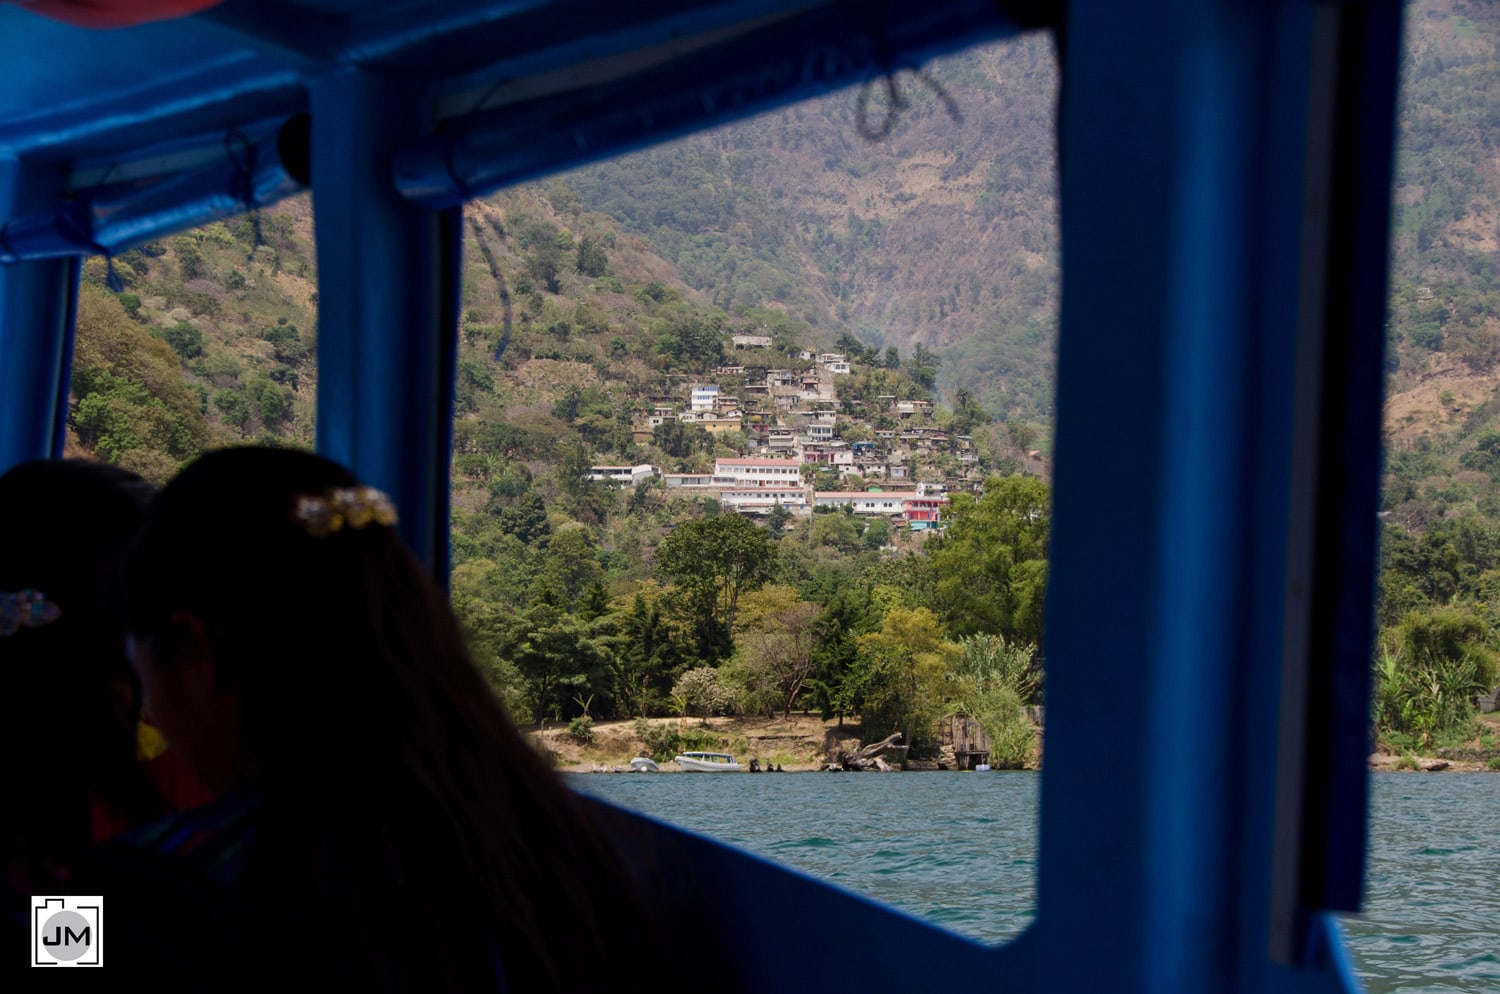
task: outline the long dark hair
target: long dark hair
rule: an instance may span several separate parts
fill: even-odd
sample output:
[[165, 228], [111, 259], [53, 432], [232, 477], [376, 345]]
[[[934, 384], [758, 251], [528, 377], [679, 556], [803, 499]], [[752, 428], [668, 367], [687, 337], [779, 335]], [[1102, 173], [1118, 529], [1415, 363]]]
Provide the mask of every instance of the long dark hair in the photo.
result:
[[0, 476], [0, 594], [34, 590], [59, 612], [56, 620], [0, 634], [0, 774], [11, 802], [0, 807], [0, 840], [7, 869], [33, 886], [42, 888], [91, 842], [91, 804], [102, 803], [117, 823], [132, 823], [161, 813], [166, 809], [137, 760], [138, 689], [126, 660], [115, 594], [122, 553], [144, 513], [153, 488], [138, 475], [111, 465], [77, 459], [24, 462]]
[[636, 910], [631, 888], [589, 806], [564, 786], [515, 727], [471, 662], [447, 601], [392, 528], [374, 523], [321, 535], [293, 515], [299, 499], [359, 485], [343, 466], [302, 451], [241, 447], [208, 454], [191, 464], [161, 492], [128, 562], [129, 628], [140, 639], [166, 638], [172, 617], [190, 613], [202, 623], [222, 682], [237, 695], [246, 743], [257, 765], [265, 810], [244, 883], [268, 947], [316, 943], [333, 974], [384, 990], [493, 990], [497, 960], [514, 990], [597, 988], [633, 954], [623, 939]]

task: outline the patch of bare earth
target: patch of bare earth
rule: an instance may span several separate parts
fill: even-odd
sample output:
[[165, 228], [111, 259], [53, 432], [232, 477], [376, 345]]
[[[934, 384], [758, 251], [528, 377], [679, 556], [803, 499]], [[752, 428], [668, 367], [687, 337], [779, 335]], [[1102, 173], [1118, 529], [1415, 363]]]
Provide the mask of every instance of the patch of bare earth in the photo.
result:
[[1460, 360], [1434, 355], [1424, 370], [1409, 384], [1398, 390], [1393, 386], [1386, 400], [1384, 422], [1393, 446], [1397, 448], [1409, 447], [1425, 434], [1436, 438], [1462, 425], [1469, 414], [1486, 403], [1494, 396], [1500, 377], [1491, 372], [1475, 372]]
[[[672, 725], [684, 730], [708, 730], [720, 738], [723, 749], [745, 765], [754, 757], [762, 766], [771, 761], [787, 772], [817, 770], [822, 766], [828, 742], [844, 735], [858, 736], [858, 726], [839, 726], [837, 720], [824, 721], [817, 716], [794, 713], [788, 718], [739, 717], [691, 718], [674, 717], [646, 719], [648, 726]], [[585, 744], [576, 740], [565, 726], [528, 726], [524, 730], [533, 744], [551, 756], [557, 768], [567, 772], [608, 772], [629, 770], [630, 759], [647, 752], [634, 720], [596, 723], [592, 728], [593, 742]], [[670, 762], [659, 765], [662, 772], [678, 772], [676, 765]]]

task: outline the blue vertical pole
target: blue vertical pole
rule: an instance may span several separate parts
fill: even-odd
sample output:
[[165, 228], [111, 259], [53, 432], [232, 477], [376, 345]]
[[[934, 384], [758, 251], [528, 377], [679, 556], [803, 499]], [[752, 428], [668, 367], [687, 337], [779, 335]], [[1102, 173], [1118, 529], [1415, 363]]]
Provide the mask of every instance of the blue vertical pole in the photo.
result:
[[440, 582], [446, 585], [453, 388], [456, 342], [460, 220], [457, 210], [438, 212], [416, 207], [398, 195], [391, 184], [390, 155], [398, 145], [421, 135], [426, 115], [412, 88], [351, 68], [317, 80], [312, 86], [311, 171], [319, 267], [319, 366], [317, 450], [351, 467], [362, 479], [389, 492], [397, 504], [403, 536]]
[[[69, 384], [79, 268], [77, 259], [69, 258], [45, 261], [0, 264], [0, 425], [0, 472], [26, 460], [61, 456], [65, 439]], [[0, 222], [24, 214], [35, 198], [43, 198], [48, 206], [56, 190], [40, 175], [15, 160], [0, 158]]]
[[[1365, 20], [1386, 40], [1399, 22], [1399, 5], [1167, 0], [1125, 5], [1106, 0], [1075, 0], [1066, 6], [1060, 132], [1063, 274], [1051, 585], [1047, 610], [1048, 710], [1037, 924], [1030, 941], [1046, 989], [1182, 994], [1212, 991], [1343, 991], [1356, 986], [1326, 932], [1326, 911], [1356, 903], [1364, 841], [1363, 730], [1345, 719], [1364, 710], [1375, 531], [1371, 453], [1378, 447], [1379, 356], [1394, 50], [1376, 44], [1351, 55], [1346, 20]], [[1337, 276], [1351, 228], [1338, 205], [1345, 189], [1362, 190], [1361, 274], [1381, 273], [1354, 287]], [[1375, 93], [1369, 108], [1341, 81], [1351, 58], [1362, 60]], [[1339, 810], [1312, 802], [1312, 767], [1326, 760]], [[1340, 850], [1336, 882], [1314, 880], [1316, 857]], [[1366, 150], [1385, 148], [1364, 158], [1344, 152], [1353, 121]], [[1333, 458], [1351, 464], [1352, 486], [1322, 468]], [[1306, 731], [1333, 728], [1321, 743]]]

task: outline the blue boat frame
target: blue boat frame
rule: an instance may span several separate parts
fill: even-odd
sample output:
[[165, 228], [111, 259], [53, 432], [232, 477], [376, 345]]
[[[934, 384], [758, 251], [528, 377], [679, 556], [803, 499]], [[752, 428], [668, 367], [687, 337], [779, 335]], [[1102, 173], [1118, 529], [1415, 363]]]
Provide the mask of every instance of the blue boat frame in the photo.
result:
[[924, 990], [975, 982], [997, 992], [1297, 992], [1357, 990], [1333, 916], [1358, 909], [1363, 878], [1387, 237], [1401, 6], [1396, 0], [1070, 0], [1063, 2], [784, 0], [722, 2], [231, 0], [191, 18], [114, 31], [85, 31], [1, 5], [0, 192], [0, 467], [62, 451], [79, 260], [261, 205], [311, 185], [316, 211], [320, 295], [317, 447], [396, 495], [408, 540], [440, 576], [445, 570], [461, 204], [506, 185], [895, 71], [972, 44], [1030, 30], [1052, 31], [1058, 47], [1063, 269], [1048, 654], [1048, 715], [1036, 921], [1016, 942], [990, 949], [794, 872], [668, 827], [645, 822], [641, 856], [688, 868], [662, 899], [723, 906], [794, 935], [819, 935], [831, 920], [859, 942], [730, 946], [726, 967], [745, 991], [825, 990], [834, 983]]

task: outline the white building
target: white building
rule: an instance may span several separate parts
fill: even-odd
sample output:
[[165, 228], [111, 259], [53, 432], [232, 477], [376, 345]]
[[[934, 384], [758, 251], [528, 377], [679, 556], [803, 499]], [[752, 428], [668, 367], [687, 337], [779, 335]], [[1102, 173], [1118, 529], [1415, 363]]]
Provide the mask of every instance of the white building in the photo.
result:
[[829, 491], [814, 493], [814, 506], [835, 508], [850, 507], [856, 515], [881, 515], [893, 517], [902, 516], [904, 502], [917, 495], [913, 492], [900, 492]]
[[779, 505], [795, 513], [803, 513], [808, 509], [807, 492], [803, 489], [752, 488], [740, 489], [725, 488], [720, 491], [719, 500], [722, 505], [743, 514], [757, 514], [766, 513]]
[[632, 486], [658, 475], [656, 468], [648, 463], [632, 466], [590, 466], [589, 480], [610, 482], [625, 486]]
[[663, 473], [662, 478], [665, 486], [670, 488], [707, 489], [713, 487], [713, 475], [706, 473]]
[[719, 392], [718, 385], [695, 385], [691, 386], [690, 405], [692, 411], [712, 411]]
[[716, 459], [714, 477], [717, 482], [736, 487], [795, 487], [801, 484], [801, 464], [798, 460], [780, 459]]
[[832, 374], [851, 374], [851, 366], [846, 356], [841, 354], [822, 354], [817, 357], [817, 363]]

